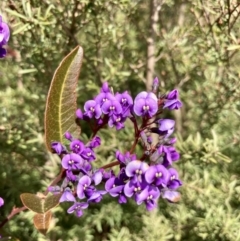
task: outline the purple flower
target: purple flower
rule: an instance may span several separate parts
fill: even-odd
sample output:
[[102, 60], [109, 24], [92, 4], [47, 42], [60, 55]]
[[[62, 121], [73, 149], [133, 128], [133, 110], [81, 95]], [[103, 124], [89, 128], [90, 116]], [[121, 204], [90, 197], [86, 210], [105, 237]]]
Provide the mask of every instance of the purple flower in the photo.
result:
[[72, 193], [72, 192], [70, 188], [66, 188], [63, 193], [59, 201], [60, 202], [76, 202], [76, 200]]
[[2, 17], [0, 14], [0, 58], [2, 58], [6, 56], [6, 51], [2, 46], [7, 44], [10, 36], [10, 31], [8, 25], [4, 22], [2, 21]]
[[0, 197], [0, 207], [4, 205], [4, 201], [3, 198]]
[[127, 201], [126, 196], [125, 196], [123, 191], [124, 187], [124, 182], [118, 178], [113, 177], [109, 179], [108, 180], [105, 184], [105, 188], [108, 193], [113, 197], [115, 197], [119, 196], [118, 202], [121, 203], [126, 203]]
[[153, 93], [152, 92], [148, 93], [144, 91], [142, 92], [140, 92], [136, 97], [134, 101], [134, 105], [133, 109], [137, 116], [147, 116], [151, 117], [157, 113], [158, 109], [158, 101], [156, 95]]
[[73, 153], [69, 154], [68, 154], [63, 157], [62, 162], [62, 167], [69, 170], [78, 170], [81, 166], [81, 165], [83, 162], [82, 158], [77, 154]]
[[91, 162], [92, 161], [96, 159], [95, 153], [94, 152], [91, 148], [87, 147], [82, 151], [81, 155], [83, 159]]
[[104, 195], [108, 192], [104, 190], [97, 190], [99, 191], [95, 191], [88, 200], [88, 202], [90, 202], [99, 203], [102, 199], [103, 195]]
[[126, 165], [130, 162], [137, 159], [136, 155], [134, 154], [130, 154], [130, 152], [125, 152], [127, 153], [123, 154], [119, 151], [117, 150], [115, 155], [119, 162], [120, 162], [125, 165]]
[[53, 150], [54, 151], [59, 155], [66, 153], [66, 148], [59, 142], [53, 142], [52, 141], [51, 146]]
[[174, 89], [174, 90], [167, 94], [167, 96], [165, 98], [165, 102], [163, 107], [164, 108], [162, 109], [167, 108], [171, 110], [174, 109], [178, 109], [182, 107], [182, 103], [181, 102], [178, 98], [178, 90]]
[[100, 105], [101, 108], [102, 106], [105, 102], [106, 102], [110, 100], [116, 100], [114, 96], [112, 96], [114, 95], [108, 92], [107, 93], [103, 92], [99, 94], [95, 97], [95, 101]]
[[168, 188], [171, 189], [175, 190], [176, 189], [180, 186], [182, 185], [182, 183], [178, 178], [178, 174], [177, 170], [173, 169], [175, 168], [171, 168], [167, 171], [169, 171], [170, 177], [169, 181], [167, 185]]
[[120, 114], [118, 115], [114, 115], [110, 116], [108, 123], [109, 127], [113, 128], [111, 127], [115, 126], [116, 128], [116, 130], [120, 130], [120, 129], [124, 128], [124, 126], [123, 121], [124, 123], [126, 119], [127, 118], [122, 116], [124, 115]]
[[72, 170], [67, 170], [66, 172], [66, 176], [68, 181], [75, 182], [77, 179], [75, 175], [73, 174]]
[[82, 199], [87, 197], [87, 198], [91, 197], [91, 196], [94, 192], [96, 190], [94, 186], [91, 186], [91, 178], [89, 176], [85, 175], [83, 176], [82, 176], [79, 180], [77, 188], [77, 195], [79, 199]]
[[90, 100], [86, 102], [84, 106], [85, 113], [83, 114], [90, 118], [96, 117], [94, 118], [99, 119], [102, 113], [100, 105], [94, 100]]
[[162, 165], [158, 164], [159, 165], [154, 165], [149, 167], [145, 174], [145, 179], [147, 183], [157, 185], [155, 186], [160, 186], [160, 185], [164, 187], [167, 185], [170, 177], [169, 171]]
[[90, 142], [88, 146], [88, 147], [93, 148], [95, 148], [101, 145], [101, 140], [99, 136], [95, 136]]
[[109, 115], [109, 116], [116, 115], [120, 115], [118, 114], [122, 113], [122, 107], [118, 101], [116, 100], [108, 100], [110, 101], [106, 101], [102, 106], [102, 111], [103, 113]]
[[134, 183], [140, 181], [138, 182], [142, 182], [142, 180], [143, 176], [148, 169], [149, 167], [147, 163], [137, 160], [133, 160], [135, 161], [131, 161], [126, 167], [126, 175], [131, 178], [132, 182]]
[[83, 114], [81, 110], [82, 109], [77, 109], [76, 113], [76, 117], [79, 119], [83, 119]]
[[174, 191], [170, 190], [165, 190], [163, 193], [163, 198], [167, 199], [168, 201], [174, 203], [179, 201], [181, 196], [180, 196], [179, 192]]
[[160, 192], [158, 188], [153, 186], [148, 186], [138, 195], [137, 196], [136, 201], [138, 205], [142, 204], [142, 202], [145, 202], [146, 207], [148, 211], [149, 211], [156, 207], [157, 205], [157, 201], [160, 195]]
[[81, 154], [85, 148], [85, 147], [84, 143], [79, 140], [74, 140], [70, 143], [70, 147], [71, 151], [72, 151], [77, 154]]
[[157, 134], [164, 135], [165, 135], [165, 138], [169, 137], [173, 132], [174, 131], [175, 121], [170, 119], [161, 119], [156, 122], [158, 123], [159, 133]]
[[180, 159], [180, 155], [179, 152], [176, 151], [175, 147], [171, 146], [168, 148], [168, 149], [170, 153], [172, 161], [174, 162]]
[[136, 201], [137, 199], [139, 194], [148, 186], [150, 185], [145, 182], [141, 182], [137, 181], [138, 182], [134, 182], [131, 180], [127, 182], [124, 187], [124, 193], [127, 197], [131, 197], [134, 196], [135, 198]]
[[130, 112], [130, 109], [133, 105], [133, 100], [131, 96], [129, 95], [127, 91], [125, 91], [125, 92], [121, 94], [122, 93], [116, 93], [115, 97], [116, 99], [117, 100], [118, 100], [122, 107], [122, 111], [124, 117], [129, 116]]
[[69, 214], [75, 212], [77, 217], [81, 217], [83, 214], [83, 213], [82, 209], [86, 209], [89, 205], [88, 203], [81, 203], [75, 202], [67, 211]]
[[171, 153], [169, 149], [170, 148], [169, 146], [161, 145], [158, 149], [158, 153], [161, 157], [162, 155], [162, 159], [158, 159], [162, 161], [160, 163], [166, 167], [170, 166], [171, 164], [172, 166], [172, 158]]
[[96, 170], [95, 172], [93, 172], [92, 176], [92, 180], [93, 180], [95, 185], [96, 185], [100, 184], [103, 178], [103, 171], [105, 170], [101, 169]]

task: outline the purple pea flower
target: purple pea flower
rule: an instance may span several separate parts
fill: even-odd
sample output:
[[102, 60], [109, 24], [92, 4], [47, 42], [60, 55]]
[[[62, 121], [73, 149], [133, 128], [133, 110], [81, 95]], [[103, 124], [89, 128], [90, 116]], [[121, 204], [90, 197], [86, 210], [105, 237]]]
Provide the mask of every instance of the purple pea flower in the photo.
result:
[[0, 199], [0, 207], [4, 205], [4, 200], [1, 196]]
[[64, 191], [59, 201], [60, 202], [76, 202], [76, 200], [72, 193], [71, 189], [67, 187]]
[[167, 185], [170, 177], [169, 171], [162, 165], [160, 164], [156, 165], [154, 165], [149, 167], [145, 174], [145, 179], [147, 183], [157, 185], [155, 186], [160, 186], [160, 185], [164, 187]]
[[177, 170], [173, 169], [175, 168], [171, 168], [167, 171], [169, 171], [170, 177], [169, 181], [167, 185], [168, 188], [174, 190], [178, 188], [178, 187], [182, 185], [182, 183], [178, 178], [178, 174]]
[[174, 90], [167, 94], [167, 96], [165, 98], [165, 102], [163, 107], [164, 108], [162, 109], [167, 108], [171, 110], [176, 109], [178, 109], [182, 107], [182, 103], [181, 102], [178, 98], [178, 90], [174, 89]]
[[163, 135], [165, 135], [165, 138], [169, 137], [174, 131], [175, 121], [170, 119], [161, 119], [157, 121], [158, 125], [159, 132], [158, 133], [158, 134]]
[[103, 178], [103, 173], [104, 169], [100, 169], [96, 170], [95, 172], [93, 172], [92, 176], [92, 180], [93, 180], [95, 185], [96, 185], [100, 184]]
[[95, 101], [100, 105], [101, 108], [102, 106], [105, 102], [106, 102], [110, 100], [116, 100], [114, 96], [112, 96], [114, 95], [108, 92], [107, 93], [103, 92], [99, 94], [95, 97]]
[[132, 179], [130, 180], [134, 183], [139, 182], [137, 181], [141, 182], [143, 181], [143, 177], [145, 173], [148, 169], [149, 167], [147, 163], [138, 160], [134, 160], [129, 163], [128, 164], [126, 167], [126, 175]]
[[131, 107], [133, 106], [133, 100], [131, 96], [129, 95], [127, 91], [123, 92], [125, 93], [116, 93], [115, 97], [116, 99], [117, 100], [118, 100], [122, 107], [122, 112], [123, 116], [127, 117], [128, 115], [129, 117]]
[[92, 149], [97, 147], [101, 145], [101, 138], [99, 136], [95, 136], [90, 142], [88, 146], [89, 147]]
[[137, 196], [136, 201], [138, 205], [142, 204], [142, 202], [145, 202], [146, 207], [148, 211], [149, 211], [153, 209], [157, 206], [157, 201], [160, 195], [160, 192], [158, 188], [154, 186], [148, 186]]
[[165, 190], [163, 193], [163, 198], [168, 200], [170, 202], [174, 203], [179, 201], [181, 196], [180, 197], [180, 193], [175, 191], [169, 190]]
[[76, 170], [80, 169], [81, 165], [83, 162], [82, 158], [77, 154], [73, 153], [69, 154], [68, 154], [63, 157], [62, 162], [62, 167], [69, 170]]
[[94, 152], [91, 148], [87, 147], [82, 151], [81, 156], [84, 160], [86, 160], [90, 162], [96, 159], [95, 153]]
[[122, 203], [126, 203], [127, 201], [126, 196], [125, 196], [123, 191], [124, 187], [124, 183], [121, 179], [114, 177], [113, 177], [109, 179], [108, 180], [105, 184], [105, 188], [108, 193], [113, 197], [115, 197], [119, 196], [118, 202], [121, 204]]
[[79, 199], [82, 199], [91, 197], [94, 192], [95, 192], [96, 188], [93, 186], [91, 186], [91, 182], [92, 182], [90, 177], [86, 175], [85, 175], [83, 176], [79, 179], [79, 181], [77, 187], [77, 195]]
[[159, 160], [161, 161], [160, 163], [166, 167], [170, 166], [171, 164], [172, 166], [172, 158], [171, 153], [169, 149], [170, 148], [169, 146], [161, 145], [158, 149], [158, 154], [163, 157]]
[[77, 140], [73, 140], [70, 144], [70, 147], [71, 151], [77, 154], [81, 154], [85, 148], [85, 147], [84, 143], [79, 140], [75, 139]]
[[126, 165], [130, 162], [137, 159], [136, 154], [130, 154], [130, 152], [125, 152], [127, 153], [123, 154], [119, 151], [117, 150], [115, 155], [119, 162], [122, 164]]
[[157, 113], [158, 109], [158, 100], [155, 94], [151, 92], [149, 93], [148, 93], [144, 91], [142, 92], [140, 92], [136, 97], [134, 101], [134, 105], [133, 107], [134, 111], [137, 116], [147, 116], [151, 117]]
[[116, 130], [120, 130], [120, 129], [124, 128], [124, 126], [123, 121], [124, 123], [126, 119], [127, 118], [122, 116], [124, 115], [120, 114], [118, 115], [114, 115], [110, 116], [108, 123], [109, 127], [113, 128], [111, 127], [115, 126], [116, 128]]
[[89, 204], [84, 202], [84, 203], [75, 202], [67, 211], [70, 215], [71, 213], [75, 212], [77, 217], [81, 217], [83, 215], [83, 211], [82, 210], [87, 208], [89, 205]]
[[102, 113], [102, 111], [100, 105], [94, 100], [90, 100], [85, 103], [84, 108], [85, 112], [84, 115], [90, 118], [96, 117], [94, 118], [99, 119]]
[[66, 177], [68, 181], [74, 182], [78, 179], [77, 178], [73, 173], [72, 170], [67, 170], [66, 173]]
[[150, 185], [148, 184], [144, 181], [145, 182], [138, 182], [140, 181], [134, 182], [131, 180], [127, 182], [124, 187], [124, 194], [128, 197], [132, 197], [133, 195], [135, 199], [137, 202], [138, 195], [148, 186]]
[[7, 44], [9, 40], [10, 35], [10, 31], [8, 25], [4, 22], [2, 21], [2, 17], [0, 14], [0, 58], [2, 58], [6, 56], [6, 51], [2, 46]]
[[88, 202], [99, 203], [102, 199], [103, 195], [104, 195], [108, 192], [104, 190], [98, 190], [94, 192], [88, 200]]
[[59, 142], [53, 142], [52, 141], [51, 146], [53, 150], [54, 151], [59, 155], [67, 153], [66, 150], [66, 148]]
[[122, 107], [118, 101], [116, 100], [108, 100], [110, 101], [106, 101], [102, 106], [102, 112], [107, 115], [111, 116], [114, 115], [118, 115], [122, 113]]

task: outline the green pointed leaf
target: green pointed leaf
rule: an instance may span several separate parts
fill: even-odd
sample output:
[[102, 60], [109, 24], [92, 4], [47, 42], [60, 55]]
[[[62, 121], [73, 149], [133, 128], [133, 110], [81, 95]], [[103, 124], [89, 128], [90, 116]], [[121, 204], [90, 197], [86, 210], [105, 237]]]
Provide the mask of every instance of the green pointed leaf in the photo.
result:
[[75, 122], [75, 113], [77, 108], [76, 99], [76, 92], [77, 82], [81, 67], [83, 56], [83, 51], [82, 47], [78, 46], [62, 60], [53, 77], [49, 91], [47, 101], [45, 113], [45, 143], [49, 151], [51, 151], [51, 142], [54, 141], [63, 142], [63, 137], [64, 133], [68, 131], [76, 138], [80, 135], [80, 128]]
[[30, 210], [31, 210], [37, 213], [42, 213], [42, 214], [50, 210], [59, 204], [59, 200], [61, 196], [61, 194], [52, 195], [47, 197], [43, 196], [39, 196], [35, 194], [28, 193], [24, 193], [20, 195], [20, 197], [24, 206]]

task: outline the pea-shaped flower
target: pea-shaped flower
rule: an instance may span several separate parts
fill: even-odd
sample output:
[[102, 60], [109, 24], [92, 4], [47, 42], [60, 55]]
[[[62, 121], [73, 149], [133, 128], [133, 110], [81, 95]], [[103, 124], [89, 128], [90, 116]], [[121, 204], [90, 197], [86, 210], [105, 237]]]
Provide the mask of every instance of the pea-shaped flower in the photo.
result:
[[133, 106], [134, 111], [137, 116], [146, 116], [151, 117], [155, 115], [157, 113], [158, 109], [158, 100], [155, 94], [151, 92], [149, 93], [148, 93], [144, 91], [142, 92], [140, 92], [136, 97], [134, 101], [134, 108]]

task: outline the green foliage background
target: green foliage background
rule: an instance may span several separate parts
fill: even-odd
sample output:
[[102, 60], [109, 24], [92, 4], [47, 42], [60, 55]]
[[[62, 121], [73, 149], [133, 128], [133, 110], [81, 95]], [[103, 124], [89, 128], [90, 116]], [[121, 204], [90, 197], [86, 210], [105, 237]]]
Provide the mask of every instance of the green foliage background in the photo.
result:
[[[8, 57], [0, 60], [0, 195], [6, 200], [6, 205], [0, 209], [0, 221], [8, 214], [14, 205], [21, 206], [20, 193], [44, 191], [59, 170], [60, 160], [46, 151], [43, 138], [43, 121], [46, 98], [53, 73], [63, 57], [79, 44], [84, 48], [84, 60], [78, 86], [79, 108], [88, 99], [97, 94], [102, 82], [107, 80], [115, 91], [129, 89], [133, 95], [147, 87], [149, 37], [153, 36], [154, 52], [154, 75], [161, 79], [161, 94], [178, 87], [184, 105], [183, 109], [167, 115], [177, 120], [178, 149], [181, 153], [181, 161], [176, 164], [184, 184], [181, 190], [182, 200], [177, 204], [170, 204], [160, 199], [158, 209], [150, 213], [130, 202], [126, 205], [119, 205], [115, 199], [105, 198], [103, 203], [91, 206], [80, 219], [66, 213], [67, 203], [54, 209], [54, 222], [46, 237], [36, 231], [31, 220], [33, 212], [23, 212], [10, 220], [3, 231], [21, 240], [116, 241], [176, 241], [183, 240], [196, 241], [207, 240], [240, 241], [240, 216], [239, 212], [240, 196], [240, 164], [239, 160], [240, 148], [240, 73], [239, 69], [240, 57], [240, 3], [236, 0], [83, 0], [23, 0], [19, 1], [3, 0], [0, 6], [0, 13], [5, 21], [10, 24], [12, 33], [8, 48]], [[98, 151], [98, 164], [102, 165], [114, 160], [114, 152], [118, 149], [125, 152], [131, 143], [132, 129], [126, 129], [118, 134], [105, 130], [100, 133], [104, 139], [102, 147]], [[151, 32], [151, 3], [158, 7], [154, 33]], [[87, 140], [90, 132], [83, 124], [81, 138]]]

